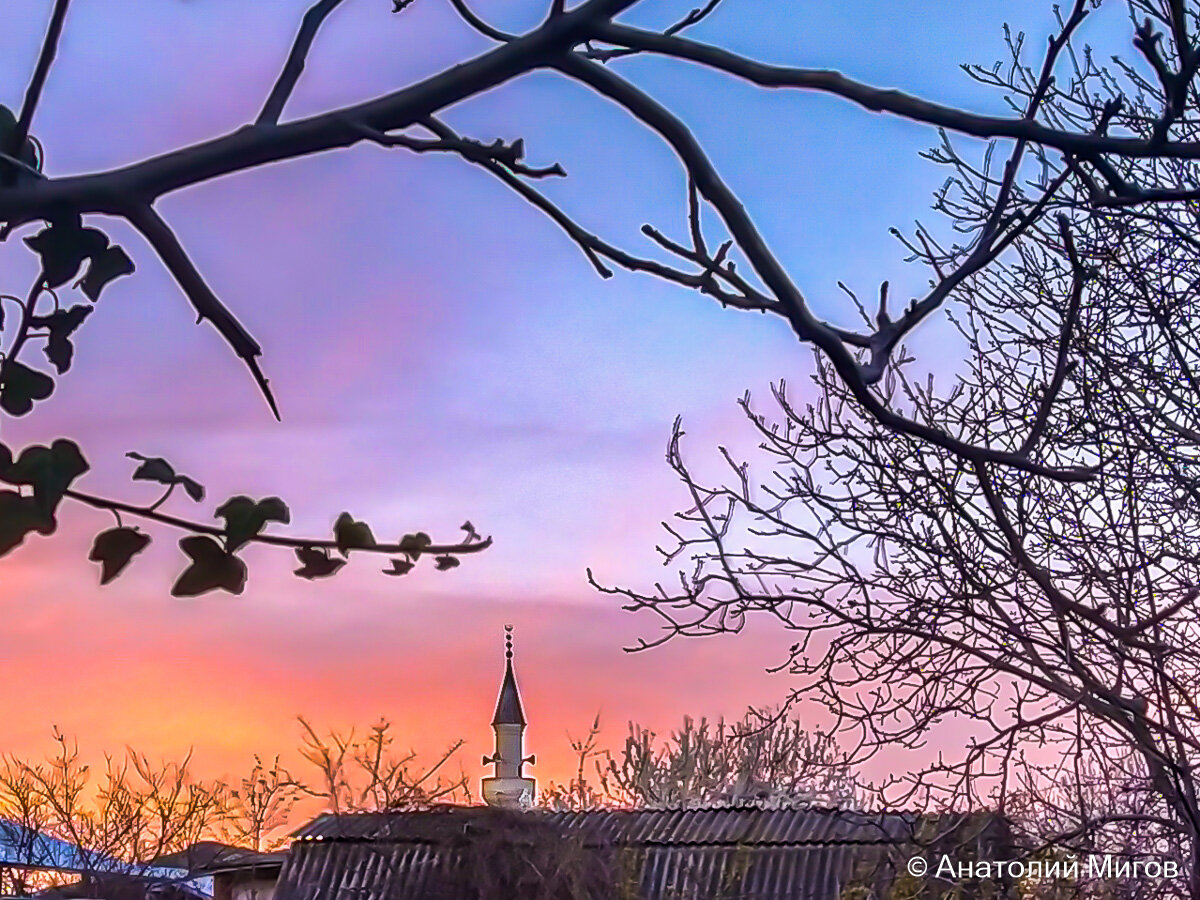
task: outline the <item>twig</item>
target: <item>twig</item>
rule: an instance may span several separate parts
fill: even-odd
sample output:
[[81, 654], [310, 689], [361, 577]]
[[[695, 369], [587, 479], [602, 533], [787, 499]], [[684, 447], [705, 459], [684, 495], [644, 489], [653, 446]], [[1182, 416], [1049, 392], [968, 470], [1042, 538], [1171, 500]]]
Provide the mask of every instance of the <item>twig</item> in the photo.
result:
[[318, 32], [325, 20], [344, 0], [318, 0], [305, 14], [286, 62], [256, 121], [257, 125], [276, 124], [305, 67], [306, 59]]
[[517, 40], [520, 36], [499, 30], [490, 25], [478, 16], [469, 8], [464, 0], [450, 0], [451, 4], [459, 15], [468, 25], [481, 34], [500, 43], [507, 43]]
[[[708, 0], [703, 7], [694, 8], [685, 16], [668, 26], [662, 33], [666, 36], [673, 36], [681, 33], [707, 18], [723, 0]], [[614, 59], [634, 55], [642, 51], [630, 49], [593, 50], [589, 49], [584, 55], [589, 59], [604, 63]]]
[[58, 45], [70, 0], [56, 0], [51, 19], [34, 72], [27, 88], [19, 118], [8, 149], [12, 155], [19, 156], [29, 132], [30, 126], [50, 69], [56, 56]]
[[129, 221], [149, 242], [191, 303], [198, 316], [198, 323], [208, 319], [231, 348], [243, 361], [250, 370], [276, 419], [280, 419], [279, 411], [266, 379], [263, 375], [256, 359], [262, 354], [261, 347], [212, 291], [169, 226], [153, 208], [147, 205], [130, 208], [126, 214]]
[[1054, 372], [1050, 384], [1043, 393], [1031, 430], [1017, 452], [1028, 454], [1041, 438], [1048, 423], [1049, 414], [1069, 370], [1069, 354], [1072, 334], [1076, 326], [1083, 290], [1089, 274], [1080, 262], [1067, 217], [1060, 214], [1059, 219], [1060, 231], [1072, 270], [1072, 285], [1067, 311], [1062, 326]]
[[[478, 163], [492, 162], [501, 165], [515, 174], [531, 178], [566, 177], [566, 172], [558, 162], [544, 167], [532, 167], [523, 163], [524, 147], [523, 138], [507, 144], [499, 138], [489, 145], [474, 139], [459, 137], [444, 137], [434, 140], [424, 140], [401, 134], [390, 134], [373, 129], [361, 123], [354, 123], [364, 137], [384, 147], [402, 147], [416, 153], [447, 151], [457, 153], [470, 161]], [[422, 126], [438, 134], [436, 120], [430, 118], [421, 122]]]

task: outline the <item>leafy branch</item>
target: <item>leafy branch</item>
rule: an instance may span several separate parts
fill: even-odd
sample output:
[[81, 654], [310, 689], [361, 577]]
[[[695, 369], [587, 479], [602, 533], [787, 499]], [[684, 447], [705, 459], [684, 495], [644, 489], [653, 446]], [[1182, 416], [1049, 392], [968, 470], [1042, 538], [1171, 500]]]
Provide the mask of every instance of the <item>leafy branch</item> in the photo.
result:
[[301, 565], [294, 574], [310, 580], [334, 575], [345, 565], [352, 551], [391, 556], [391, 575], [407, 574], [423, 556], [433, 557], [439, 572], [458, 566], [460, 556], [485, 550], [493, 539], [481, 537], [470, 522], [463, 523], [464, 541], [436, 544], [426, 532], [409, 533], [394, 543], [376, 541], [369, 526], [344, 512], [336, 519], [330, 538], [308, 538], [263, 533], [269, 523], [290, 524], [290, 509], [278, 496], [257, 500], [241, 494], [230, 498], [216, 509], [213, 517], [224, 522], [216, 526], [158, 510], [178, 486], [196, 504], [206, 497], [203, 486], [188, 476], [179, 474], [165, 459], [133, 453], [127, 455], [140, 463], [131, 478], [163, 485], [166, 493], [152, 504], [140, 506], [75, 490], [71, 485], [90, 468], [77, 444], [61, 438], [49, 446], [28, 446], [15, 460], [8, 447], [0, 443], [0, 480], [16, 490], [0, 490], [0, 557], [21, 545], [30, 533], [51, 534], [57, 529], [56, 512], [64, 499], [113, 513], [118, 525], [97, 535], [88, 558], [100, 565], [101, 584], [109, 584], [152, 542], [149, 535], [123, 521], [122, 514], [189, 532], [178, 544], [190, 563], [175, 583], [171, 594], [181, 597], [196, 596], [217, 589], [240, 595], [249, 575], [244, 561], [236, 554], [248, 544], [293, 548]]

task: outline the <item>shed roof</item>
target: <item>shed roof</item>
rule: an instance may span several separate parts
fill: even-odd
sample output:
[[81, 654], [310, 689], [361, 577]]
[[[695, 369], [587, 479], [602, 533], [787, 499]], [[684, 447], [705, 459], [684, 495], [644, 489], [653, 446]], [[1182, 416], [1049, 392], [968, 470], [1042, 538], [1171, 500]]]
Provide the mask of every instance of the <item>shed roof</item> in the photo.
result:
[[321, 816], [301, 829], [280, 874], [275, 900], [403, 900], [433, 896], [449, 900], [481, 896], [467, 887], [462, 874], [474, 862], [492, 868], [502, 855], [521, 861], [536, 853], [538, 832], [553, 837], [552, 844], [585, 848], [611, 872], [622, 871], [635, 880], [638, 898], [770, 900], [835, 900], [849, 884], [875, 885], [891, 881], [917, 846], [951, 847], [956, 841], [1006, 845], [1008, 832], [994, 816], [938, 816], [825, 809], [765, 809], [755, 806], [725, 806], [694, 809], [566, 812], [517, 812], [464, 806], [440, 811]]
[[160, 867], [172, 867], [185, 870], [193, 874], [209, 874], [239, 870], [264, 870], [278, 868], [286, 857], [286, 851], [265, 852], [214, 841], [199, 841], [182, 850], [156, 858], [148, 864]]
[[[763, 845], [851, 843], [892, 843], [911, 839], [918, 821], [929, 821], [911, 813], [868, 813], [859, 811], [803, 807], [765, 809], [757, 804], [748, 804], [668, 809], [561, 811], [531, 810], [525, 816], [543, 822], [564, 833], [581, 833], [592, 842], [632, 844], [708, 845], [713, 844]], [[494, 819], [490, 807], [450, 807], [427, 812], [323, 814], [294, 833], [297, 840], [364, 840], [437, 843], [474, 825]], [[948, 829], [961, 822], [961, 816], [946, 816]]]

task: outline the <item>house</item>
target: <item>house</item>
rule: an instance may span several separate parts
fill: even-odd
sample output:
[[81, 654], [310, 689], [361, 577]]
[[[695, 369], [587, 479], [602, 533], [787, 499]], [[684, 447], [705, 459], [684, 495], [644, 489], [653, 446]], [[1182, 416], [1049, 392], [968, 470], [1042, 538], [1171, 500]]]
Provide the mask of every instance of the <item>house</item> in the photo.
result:
[[212, 880], [184, 869], [156, 863], [130, 863], [49, 835], [20, 822], [0, 819], [0, 870], [29, 874], [78, 875], [78, 881], [43, 891], [39, 896], [96, 900], [140, 900], [149, 896], [166, 900], [209, 900], [212, 896]]
[[172, 884], [163, 882], [159, 878], [127, 873], [121, 874], [87, 875], [74, 882], [40, 891], [33, 896], [42, 900], [199, 900], [205, 896], [186, 883]]
[[213, 900], [271, 900], [286, 852], [263, 852], [212, 841], [200, 841], [177, 853], [155, 859], [154, 865], [175, 867], [211, 879]]

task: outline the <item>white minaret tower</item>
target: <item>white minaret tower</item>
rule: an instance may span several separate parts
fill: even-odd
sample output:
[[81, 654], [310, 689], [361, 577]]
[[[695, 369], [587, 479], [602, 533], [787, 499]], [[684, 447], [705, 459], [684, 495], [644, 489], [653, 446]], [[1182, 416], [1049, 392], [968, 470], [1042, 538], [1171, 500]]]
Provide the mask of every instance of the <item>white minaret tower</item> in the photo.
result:
[[535, 764], [535, 756], [523, 757], [523, 735], [526, 725], [513, 668], [512, 625], [506, 625], [506, 667], [492, 724], [495, 735], [495, 753], [492, 757], [483, 756], [483, 765], [494, 764], [494, 776], [482, 778], [482, 792], [485, 802], [490, 806], [520, 809], [527, 809], [533, 805], [536, 781], [522, 776], [523, 763]]

